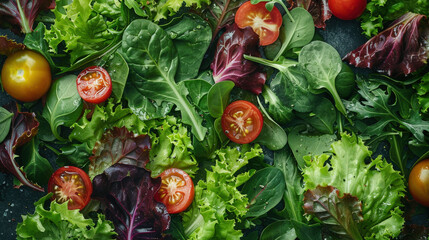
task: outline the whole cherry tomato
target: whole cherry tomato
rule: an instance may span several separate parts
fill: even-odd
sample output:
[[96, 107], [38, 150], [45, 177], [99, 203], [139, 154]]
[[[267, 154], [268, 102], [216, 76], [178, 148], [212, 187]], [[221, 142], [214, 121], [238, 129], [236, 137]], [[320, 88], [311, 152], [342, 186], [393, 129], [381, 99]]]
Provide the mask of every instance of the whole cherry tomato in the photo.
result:
[[345, 20], [350, 20], [355, 19], [362, 15], [366, 7], [367, 1], [368, 0], [328, 0], [328, 4], [331, 11], [333, 15], [340, 19]]
[[410, 173], [409, 178], [408, 184], [409, 186], [409, 190], [414, 199], [419, 203], [425, 206], [429, 207], [429, 159], [428, 159], [421, 161], [415, 165]]

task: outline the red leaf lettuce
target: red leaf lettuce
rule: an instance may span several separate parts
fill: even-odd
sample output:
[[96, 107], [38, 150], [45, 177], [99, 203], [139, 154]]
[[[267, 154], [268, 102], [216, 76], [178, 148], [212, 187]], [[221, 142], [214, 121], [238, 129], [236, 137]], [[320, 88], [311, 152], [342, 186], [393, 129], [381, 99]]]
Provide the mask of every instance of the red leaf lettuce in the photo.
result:
[[347, 54], [344, 58], [344, 60], [357, 67], [374, 69], [381, 73], [384, 73], [394, 77], [407, 75], [415, 71], [426, 64], [429, 56], [429, 25], [426, 16], [412, 13], [406, 13], [395, 21], [386, 29], [379, 34], [375, 36], [358, 48]]
[[28, 186], [33, 189], [44, 192], [44, 189], [37, 185], [31, 182], [27, 179], [26, 175], [15, 160], [15, 152], [16, 148], [23, 145], [31, 140], [31, 138], [35, 136], [38, 131], [39, 122], [36, 119], [34, 113], [19, 112], [16, 104], [10, 104], [4, 108], [15, 114], [14, 115], [12, 121], [11, 129], [8, 136], [6, 138], [0, 145], [0, 171], [7, 172], [12, 174], [24, 185]]
[[162, 239], [162, 232], [168, 229], [170, 224], [170, 217], [164, 205], [155, 201], [154, 196], [160, 187], [161, 182], [161, 178], [152, 179], [149, 172], [142, 168], [118, 163], [105, 170], [103, 174], [96, 176], [93, 181], [93, 192], [92, 197], [101, 201], [103, 205], [105, 215], [107, 219], [113, 222], [115, 226], [115, 230], [118, 234], [118, 239]]
[[287, 2], [291, 7], [289, 8], [301, 7], [307, 10], [313, 17], [314, 23], [317, 28], [323, 28], [323, 30], [326, 26], [325, 22], [331, 18], [332, 14], [331, 10], [329, 8], [328, 4], [328, 0], [287, 0]]
[[241, 29], [235, 24], [228, 26], [218, 42], [214, 59], [210, 66], [213, 71], [213, 77], [216, 82], [227, 80], [230, 80], [234, 82], [236, 86], [256, 94], [260, 94], [265, 83], [266, 79], [266, 73], [261, 72], [262, 68], [261, 66], [251, 61], [244, 59], [243, 54], [259, 57], [261, 56], [258, 50], [259, 42], [259, 36], [249, 27]]
[[[53, 9], [55, 6], [55, 1], [51, 0], [11, 0], [7, 1], [0, 1], [0, 25], [3, 25], [4, 23], [8, 23], [13, 26], [20, 26], [22, 33], [28, 33], [32, 32], [32, 27], [35, 20], [40, 11], [48, 9]], [[17, 34], [17, 28], [12, 28]]]

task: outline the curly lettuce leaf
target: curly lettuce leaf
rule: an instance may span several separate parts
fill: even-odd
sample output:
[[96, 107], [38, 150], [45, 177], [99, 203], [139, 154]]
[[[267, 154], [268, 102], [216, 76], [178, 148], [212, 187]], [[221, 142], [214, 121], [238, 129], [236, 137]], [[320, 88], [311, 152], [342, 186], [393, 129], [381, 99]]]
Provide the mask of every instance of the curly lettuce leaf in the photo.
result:
[[34, 214], [22, 215], [23, 222], [17, 224], [17, 239], [31, 239], [35, 240], [42, 239], [112, 239], [116, 234], [113, 229], [113, 225], [110, 221], [106, 220], [104, 215], [98, 213], [97, 222], [95, 223], [90, 219], [86, 219], [78, 209], [74, 210], [68, 210], [67, 202], [59, 205], [56, 201], [52, 201], [49, 209], [44, 209], [44, 203], [51, 198], [52, 194], [48, 194], [35, 203], [35, 210]]
[[247, 164], [249, 160], [258, 157], [262, 155], [262, 150], [257, 144], [252, 148], [248, 145], [243, 145], [240, 149], [227, 147], [216, 151], [217, 158], [216, 163], [207, 174], [205, 181], [200, 180], [195, 188], [195, 197], [190, 209], [183, 214], [183, 224], [185, 229], [185, 233], [189, 239], [239, 239], [243, 235], [241, 230], [236, 229], [236, 222], [240, 220], [247, 212], [248, 199], [236, 189], [248, 180], [254, 173], [254, 171], [244, 172], [236, 175], [237, 171]]
[[404, 219], [401, 217], [402, 212], [399, 207], [401, 206], [401, 199], [404, 195], [405, 189], [404, 179], [399, 172], [393, 169], [393, 166], [380, 156], [372, 160], [367, 164], [365, 161], [373, 155], [364, 144], [360, 138], [343, 133], [341, 133], [342, 139], [332, 144], [332, 158], [328, 155], [324, 154], [317, 156], [307, 156], [306, 161], [307, 167], [303, 169], [304, 180], [306, 189], [313, 189], [319, 186], [332, 186], [336, 188], [343, 194], [348, 193], [358, 198], [362, 203], [363, 216], [364, 220], [358, 225], [360, 234], [367, 239], [390, 239], [398, 236], [404, 223]]
[[165, 206], [161, 203], [155, 201], [154, 196], [161, 186], [161, 178], [152, 179], [149, 172], [143, 168], [118, 163], [105, 170], [103, 174], [96, 176], [93, 181], [94, 193], [91, 195], [102, 202], [102, 206], [107, 218], [113, 222], [118, 235], [117, 239], [125, 239], [129, 240], [134, 239], [161, 239], [162, 233], [170, 227], [170, 217]]
[[427, 113], [429, 108], [429, 73], [426, 73], [422, 78], [420, 82], [413, 87], [415, 87], [417, 91], [419, 104], [421, 105], [422, 111], [423, 112]]

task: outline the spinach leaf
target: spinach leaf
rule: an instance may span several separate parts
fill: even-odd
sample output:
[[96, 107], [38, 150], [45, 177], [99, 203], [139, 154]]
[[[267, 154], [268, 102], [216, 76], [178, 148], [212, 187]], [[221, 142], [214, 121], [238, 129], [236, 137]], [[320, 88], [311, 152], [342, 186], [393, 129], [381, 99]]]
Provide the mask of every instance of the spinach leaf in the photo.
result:
[[336, 118], [337, 113], [332, 103], [328, 99], [321, 97], [319, 103], [313, 106], [314, 109], [309, 113], [298, 113], [298, 116], [317, 130], [321, 133], [326, 134], [334, 134], [334, 125]]
[[62, 141], [66, 140], [60, 136], [59, 127], [64, 126], [69, 127], [76, 122], [82, 112], [83, 106], [82, 100], [78, 93], [76, 85], [76, 75], [67, 75], [55, 81], [54, 81], [48, 93], [45, 107], [43, 110], [42, 116], [47, 120], [50, 125], [52, 132], [57, 139]]
[[47, 159], [43, 157], [39, 154], [39, 141], [36, 136], [29, 142], [23, 146], [19, 150], [19, 158], [22, 162], [23, 169], [28, 179], [42, 186], [47, 184], [49, 179], [53, 172], [53, 168]]
[[229, 142], [229, 138], [227, 137], [223, 131], [221, 124], [221, 117], [220, 117], [216, 119], [215, 118], [214, 124], [214, 128], [220, 141], [222, 146], [224, 146]]
[[297, 237], [295, 230], [292, 224], [289, 220], [279, 220], [267, 226], [262, 232], [260, 238], [260, 240], [295, 240]]
[[[219, 137], [214, 125], [215, 121], [211, 116], [205, 113], [201, 115], [203, 115], [204, 119], [203, 123], [208, 130], [205, 139], [202, 141], [198, 141], [194, 135], [193, 139], [193, 143], [194, 153], [196, 158], [199, 159], [203, 158], [210, 159], [215, 151], [219, 148]], [[220, 133], [224, 135], [226, 134]]]
[[282, 44], [281, 48], [274, 59], [276, 61], [288, 50], [293, 48], [302, 47], [308, 44], [313, 38], [315, 30], [313, 19], [311, 14], [303, 8], [299, 7], [291, 10], [290, 13], [292, 15], [293, 21], [286, 15], [283, 16], [283, 25], [280, 31], [279, 39], [281, 40]]
[[224, 81], [216, 83], [212, 86], [208, 94], [208, 109], [211, 116], [215, 118], [218, 118], [222, 116], [224, 110], [228, 104], [229, 102], [229, 98], [231, 90], [235, 87], [234, 82], [230, 81]]
[[347, 64], [343, 62], [342, 67], [340, 72], [337, 76], [335, 82], [335, 87], [337, 90], [341, 98], [346, 98], [350, 96], [355, 88], [356, 88], [356, 79], [355, 75], [353, 71]]
[[6, 138], [9, 132], [14, 114], [8, 111], [2, 107], [0, 107], [0, 144]]
[[173, 106], [173, 103], [167, 102], [162, 102], [159, 104], [149, 99], [143, 95], [130, 83], [126, 87], [124, 93], [124, 97], [128, 102], [128, 106], [137, 117], [142, 121], [164, 117], [170, 112]]
[[314, 91], [314, 93], [319, 93], [323, 88], [330, 92], [334, 99], [336, 108], [344, 115], [346, 115], [346, 110], [335, 87], [335, 79], [341, 70], [342, 64], [341, 58], [337, 51], [330, 45], [321, 41], [314, 41], [304, 47], [303, 47], [299, 55], [299, 64], [303, 67], [310, 89]]
[[122, 97], [127, 80], [129, 72], [129, 68], [127, 63], [124, 59], [121, 54], [116, 51], [116, 52], [109, 56], [109, 58], [107, 62], [104, 66], [105, 70], [106, 69], [110, 76], [112, 81], [112, 96], [113, 96], [115, 100], [120, 101]]
[[269, 116], [264, 107], [258, 97], [258, 103], [261, 110], [263, 114], [264, 121], [263, 126], [263, 128], [260, 134], [254, 141], [261, 144], [265, 146], [269, 149], [272, 150], [278, 150], [282, 148], [286, 145], [287, 141], [287, 136], [285, 132], [282, 127], [281, 127]]
[[256, 217], [260, 216], [264, 214], [276, 206], [281, 200], [283, 196], [285, 188], [285, 184], [283, 175], [282, 171], [276, 168], [271, 167], [267, 167], [258, 171], [247, 181], [243, 187], [242, 192], [246, 194], [249, 200], [248, 211], [246, 215], [248, 217]]
[[296, 221], [295, 220], [291, 220], [291, 221], [294, 226], [294, 228], [298, 237], [298, 239], [303, 240], [322, 240], [322, 229], [320, 224], [317, 224], [309, 225], [305, 223]]
[[265, 103], [268, 104], [268, 112], [272, 117], [275, 121], [281, 124], [285, 124], [291, 120], [292, 118], [292, 109], [284, 104], [274, 92], [266, 85], [264, 85], [264, 88], [262, 94], [265, 100]]
[[289, 139], [288, 138], [288, 143], [291, 149], [300, 168], [303, 168], [305, 165], [303, 157], [310, 154], [321, 154], [329, 150], [330, 150], [330, 146], [336, 139], [336, 135], [326, 134], [321, 135], [317, 134], [306, 133], [304, 130], [307, 130], [302, 126], [299, 126], [292, 128], [288, 135]]
[[174, 80], [179, 60], [176, 49], [168, 35], [164, 30], [154, 23], [150, 21], [142, 19], [136, 19], [124, 31], [122, 43], [122, 51], [130, 67], [131, 71], [130, 77], [132, 82], [141, 94], [147, 96], [156, 101], [167, 101], [175, 104], [181, 112], [183, 123], [190, 125], [192, 128], [192, 133], [201, 141], [204, 139], [207, 129], [202, 126], [202, 118], [197, 113], [186, 97], [189, 92], [183, 85], [178, 85]]
[[209, 111], [207, 98], [208, 100], [208, 95], [209, 91], [212, 86], [212, 84], [211, 84], [206, 81], [198, 79], [194, 79], [196, 80], [187, 80], [180, 83], [185, 85], [189, 92], [189, 96], [195, 105], [199, 107], [202, 111], [207, 112]]
[[210, 44], [212, 38], [211, 35], [212, 33], [209, 24], [200, 17], [194, 14], [186, 14], [164, 27], [164, 29], [172, 40], [174, 45], [176, 48], [179, 59], [179, 63], [175, 77], [176, 81], [181, 81], [196, 77], [199, 71], [199, 67]]

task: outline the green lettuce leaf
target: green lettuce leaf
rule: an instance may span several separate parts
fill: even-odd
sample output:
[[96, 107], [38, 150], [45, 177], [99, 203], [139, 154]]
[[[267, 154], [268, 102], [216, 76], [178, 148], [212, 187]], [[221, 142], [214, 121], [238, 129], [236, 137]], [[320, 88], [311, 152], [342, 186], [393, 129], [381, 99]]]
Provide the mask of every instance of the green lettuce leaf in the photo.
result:
[[236, 229], [236, 222], [240, 220], [247, 212], [248, 198], [239, 192], [237, 188], [245, 182], [254, 174], [254, 170], [241, 173], [236, 176], [237, 171], [247, 164], [249, 160], [262, 155], [262, 150], [259, 145], [255, 145], [252, 149], [249, 145], [244, 145], [239, 148], [241, 149], [228, 147], [216, 150], [217, 160], [211, 171], [207, 171], [206, 181], [200, 180], [195, 188], [195, 197], [190, 209], [183, 214], [183, 223], [188, 239], [239, 239], [243, 235], [241, 230]]
[[305, 185], [305, 189], [315, 189], [318, 185], [323, 186], [332, 186], [336, 188], [343, 194], [348, 193], [358, 198], [363, 204], [362, 208], [364, 220], [358, 224], [359, 231], [365, 239], [390, 239], [398, 236], [405, 220], [401, 217], [402, 212], [399, 207], [401, 206], [401, 199], [404, 195], [405, 187], [404, 180], [400, 173], [392, 168], [394, 167], [380, 156], [366, 163], [366, 161], [372, 154], [359, 138], [342, 133], [342, 140], [332, 143], [332, 158], [328, 155], [324, 154], [317, 156], [309, 156], [305, 157], [307, 166], [303, 171]]
[[111, 239], [115, 234], [113, 225], [110, 221], [106, 220], [104, 215], [98, 213], [98, 218], [97, 223], [94, 223], [92, 219], [87, 219], [80, 213], [78, 209], [74, 210], [68, 210], [67, 202], [60, 204], [54, 201], [51, 202], [49, 209], [45, 209], [43, 206], [46, 201], [52, 196], [52, 194], [48, 194], [35, 203], [36, 208], [34, 214], [22, 215], [23, 222], [17, 224], [17, 239], [32, 239], [36, 240], [43, 239]]

